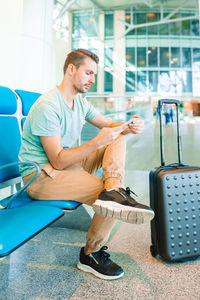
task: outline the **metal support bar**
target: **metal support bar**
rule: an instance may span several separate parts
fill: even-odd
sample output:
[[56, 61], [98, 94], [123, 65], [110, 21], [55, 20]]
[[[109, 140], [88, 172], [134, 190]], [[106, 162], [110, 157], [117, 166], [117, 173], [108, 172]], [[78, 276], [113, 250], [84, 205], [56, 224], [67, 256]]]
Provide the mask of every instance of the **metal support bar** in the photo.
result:
[[55, 21], [56, 20], [63, 16], [64, 13], [76, 2], [78, 1], [76, 0], [72, 0], [70, 1], [66, 1], [57, 17], [56, 17]]
[[183, 8], [186, 3], [190, 1], [191, 3], [191, 0], [186, 0], [182, 2], [182, 4], [175, 9], [168, 15], [164, 18], [167, 20], [170, 19], [179, 9]]
[[146, 5], [147, 6], [151, 8], [153, 7], [152, 2], [151, 0], [150, 1], [144, 0], [143, 1]]

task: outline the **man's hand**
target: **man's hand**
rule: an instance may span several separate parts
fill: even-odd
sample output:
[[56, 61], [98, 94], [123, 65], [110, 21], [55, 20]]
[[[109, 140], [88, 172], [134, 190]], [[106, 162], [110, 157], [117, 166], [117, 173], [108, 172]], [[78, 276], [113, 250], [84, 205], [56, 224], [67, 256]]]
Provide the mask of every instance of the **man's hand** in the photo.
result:
[[84, 159], [91, 153], [102, 147], [112, 143], [127, 126], [121, 123], [121, 125], [113, 128], [107, 127], [102, 128], [98, 135], [93, 139], [82, 145], [78, 147], [66, 149], [63, 149], [61, 138], [61, 135], [59, 134], [55, 136], [42, 136], [40, 137], [42, 145], [45, 151], [52, 166], [56, 169], [61, 170], [68, 167], [72, 165], [80, 162]]
[[144, 123], [143, 119], [140, 118], [139, 115], [135, 115], [130, 119], [134, 121], [130, 123], [127, 126], [129, 130], [130, 133], [136, 134], [140, 134], [144, 129]]
[[121, 133], [127, 128], [127, 126], [123, 124], [122, 124], [119, 126], [111, 128], [107, 127], [102, 128], [98, 135], [94, 138], [94, 139], [98, 146], [98, 148], [100, 148], [107, 145], [111, 144], [119, 135]]

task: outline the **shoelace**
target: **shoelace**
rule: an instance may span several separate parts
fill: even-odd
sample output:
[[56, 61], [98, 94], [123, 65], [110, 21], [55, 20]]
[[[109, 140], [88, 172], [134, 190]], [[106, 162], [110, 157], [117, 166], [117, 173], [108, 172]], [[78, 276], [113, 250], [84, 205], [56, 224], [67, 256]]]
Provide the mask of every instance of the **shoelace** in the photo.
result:
[[129, 186], [128, 188], [127, 186], [125, 191], [128, 196], [130, 196], [131, 193], [137, 197], [139, 196], [131, 190], [130, 190]]
[[104, 246], [98, 251], [101, 262], [104, 263], [109, 259], [110, 255], [110, 254], [104, 251], [108, 249], [108, 247], [106, 246]]

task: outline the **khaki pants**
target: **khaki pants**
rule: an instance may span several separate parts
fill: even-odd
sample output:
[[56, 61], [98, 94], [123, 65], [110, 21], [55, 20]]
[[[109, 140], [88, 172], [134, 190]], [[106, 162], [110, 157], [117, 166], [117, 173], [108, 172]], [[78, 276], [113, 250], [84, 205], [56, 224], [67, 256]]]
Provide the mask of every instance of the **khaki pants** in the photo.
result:
[[[50, 163], [43, 166], [40, 174], [27, 188], [27, 192], [32, 199], [43, 200], [74, 200], [85, 204], [92, 205], [98, 197], [104, 187], [104, 181], [108, 178], [117, 178], [121, 181], [124, 175], [124, 170], [126, 147], [124, 135], [120, 135], [113, 143], [92, 153], [79, 164], [76, 164], [68, 168], [61, 170], [57, 170], [52, 167]], [[107, 240], [114, 224], [115, 224], [115, 219], [104, 217], [95, 213], [87, 234], [87, 246], [95, 251], [99, 250]], [[103, 168], [103, 178], [92, 175], [101, 167]], [[23, 178], [25, 184], [34, 174], [35, 172]]]

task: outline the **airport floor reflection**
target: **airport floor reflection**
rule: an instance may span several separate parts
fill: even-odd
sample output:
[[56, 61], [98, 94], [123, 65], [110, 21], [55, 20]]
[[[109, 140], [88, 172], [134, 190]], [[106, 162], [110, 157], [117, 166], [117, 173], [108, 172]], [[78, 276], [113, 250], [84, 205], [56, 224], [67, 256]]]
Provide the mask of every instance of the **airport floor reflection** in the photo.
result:
[[[144, 170], [148, 171], [155, 167], [160, 166], [160, 148], [159, 125], [157, 121], [153, 121], [147, 125], [144, 131], [139, 138], [137, 142], [129, 142], [127, 148], [127, 153], [126, 170]], [[192, 119], [185, 119], [180, 121], [181, 139], [182, 149], [183, 163], [193, 165], [200, 165], [200, 118], [194, 118]], [[166, 163], [172, 163], [177, 162], [177, 151], [176, 128], [176, 123], [174, 123], [164, 127], [164, 139], [165, 143], [164, 145], [165, 151]]]

